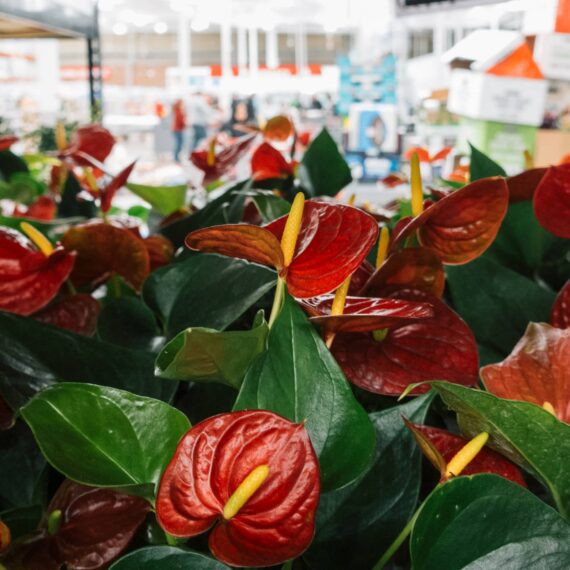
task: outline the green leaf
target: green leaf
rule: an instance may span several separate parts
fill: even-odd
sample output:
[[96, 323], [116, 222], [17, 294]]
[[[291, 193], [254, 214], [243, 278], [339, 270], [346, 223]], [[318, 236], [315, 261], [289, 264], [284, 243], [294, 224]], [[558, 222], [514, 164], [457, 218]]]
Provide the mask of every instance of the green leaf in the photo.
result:
[[172, 398], [177, 387], [176, 383], [159, 382], [154, 376], [154, 356], [147, 352], [131, 350], [79, 335], [38, 322], [32, 319], [0, 312], [0, 389], [13, 408], [22, 405], [35, 390], [57, 382], [90, 382], [128, 390], [135, 393], [168, 401]]
[[466, 321], [473, 331], [478, 342], [505, 355], [509, 354], [526, 329], [528, 322], [549, 321], [550, 311], [555, 297], [554, 293], [545, 289], [535, 282], [487, 258], [483, 257], [463, 266], [447, 266], [446, 271], [453, 307]]
[[35, 201], [41, 195], [45, 192], [45, 186], [36, 180], [28, 172], [15, 172], [10, 178], [10, 182], [0, 182], [0, 199], [8, 199], [19, 203], [28, 205]]
[[5, 181], [9, 181], [13, 174], [21, 172], [25, 174], [29, 172], [27, 165], [21, 158], [9, 150], [0, 151], [0, 175]]
[[223, 331], [276, 285], [277, 276], [273, 270], [243, 260], [224, 257], [212, 254], [191, 254], [184, 260], [153, 272], [146, 281], [143, 290], [143, 299], [154, 312], [159, 315], [165, 327], [166, 334], [171, 337], [189, 327], [204, 327]]
[[467, 437], [472, 437], [483, 431], [490, 433], [491, 437], [489, 444], [511, 460], [532, 473], [550, 490], [559, 511], [566, 518], [570, 518], [570, 463], [563, 458], [570, 457], [570, 425], [559, 421], [552, 414], [533, 404], [500, 399], [489, 393], [443, 382], [435, 382], [431, 385], [439, 393], [446, 405], [457, 413], [461, 430]]
[[285, 200], [270, 193], [257, 193], [253, 198], [254, 203], [262, 218], [264, 223], [268, 223], [289, 213], [291, 205]]
[[413, 570], [509, 569], [562, 570], [570, 568], [570, 527], [556, 512], [527, 490], [516, 484], [496, 475], [484, 474], [476, 476], [456, 478], [434, 491], [426, 501], [413, 528], [410, 544]]
[[29, 428], [22, 422], [18, 421], [10, 430], [0, 431], [0, 471], [1, 475], [0, 496], [0, 510], [26, 507], [41, 504], [45, 501], [47, 490], [45, 475], [46, 467], [46, 462], [39, 449]]
[[44, 455], [53, 467], [74, 481], [91, 486], [115, 488], [151, 499], [162, 472], [170, 460], [181, 437], [191, 426], [184, 414], [161, 401], [134, 395], [126, 391], [89, 384], [64, 383], [52, 386], [38, 394], [21, 409], [21, 414], [31, 428]]
[[154, 314], [141, 300], [135, 297], [120, 297], [107, 303], [99, 316], [97, 324], [97, 333], [101, 340], [127, 348], [151, 351], [157, 351], [160, 347], [164, 340], [160, 335]]
[[369, 414], [376, 432], [376, 448], [371, 466], [359, 479], [342, 489], [322, 494], [317, 515], [317, 532], [311, 547], [304, 556], [311, 567], [344, 570], [369, 570], [389, 546], [411, 517], [416, 507], [421, 481], [421, 454], [410, 431], [405, 427], [402, 416], [414, 422], [423, 423], [433, 398], [433, 392], [382, 412]]
[[340, 152], [336, 143], [325, 127], [311, 143], [302, 159], [299, 170], [299, 175], [302, 185], [309, 191], [312, 196], [334, 196], [352, 181], [351, 170]]
[[153, 546], [139, 549], [125, 556], [113, 564], [109, 570], [155, 570], [159, 568], [162, 570], [229, 570], [229, 567], [216, 560], [201, 553], [182, 548], [167, 546]]
[[268, 351], [254, 362], [247, 374], [235, 405], [235, 410], [252, 409], [264, 409], [271, 410], [295, 422], [304, 422], [319, 459], [323, 491], [339, 488], [358, 478], [369, 465], [374, 451], [374, 431], [371, 421], [355, 398], [342, 371], [308, 319], [292, 298], [286, 293], [284, 304], [268, 338]]
[[206, 328], [190, 328], [180, 333], [163, 348], [156, 360], [155, 374], [160, 377], [176, 380], [191, 380], [197, 382], [221, 382], [239, 390], [247, 370], [254, 359], [265, 350], [267, 337], [269, 330], [262, 311], [256, 316], [252, 329], [247, 331], [231, 331], [223, 332]]
[[473, 182], [480, 179], [489, 177], [500, 176], [506, 177], [507, 175], [506, 171], [498, 164], [486, 155], [480, 151], [474, 146], [470, 144], [471, 153], [470, 172], [470, 181]]
[[157, 211], [165, 217], [183, 207], [185, 203], [187, 189], [187, 185], [165, 186], [152, 186], [130, 183], [126, 185], [129, 190], [152, 206]]
[[84, 218], [74, 217], [76, 218], [66, 218], [56, 219], [52, 221], [42, 221], [35, 219], [23, 217], [21, 218], [16, 218], [8, 216], [0, 216], [0, 226], [10, 227], [23, 233], [21, 230], [21, 223], [25, 221], [38, 229], [54, 243], [59, 240], [58, 239], [70, 226], [78, 223], [84, 221]]
[[546, 255], [560, 240], [543, 228], [538, 222], [534, 213], [532, 201], [525, 201], [510, 205], [497, 237], [485, 255], [501, 264], [521, 273], [531, 276], [541, 265]]
[[6, 524], [10, 530], [12, 540], [31, 533], [37, 529], [43, 515], [43, 508], [39, 505], [33, 505], [33, 506], [10, 509], [0, 513], [0, 520]]
[[83, 200], [78, 199], [79, 194], [83, 191], [78, 181], [72, 172], [68, 171], [58, 207], [58, 217], [64, 218], [67, 217], [81, 217], [89, 219], [96, 217], [97, 213], [97, 207], [93, 201]]

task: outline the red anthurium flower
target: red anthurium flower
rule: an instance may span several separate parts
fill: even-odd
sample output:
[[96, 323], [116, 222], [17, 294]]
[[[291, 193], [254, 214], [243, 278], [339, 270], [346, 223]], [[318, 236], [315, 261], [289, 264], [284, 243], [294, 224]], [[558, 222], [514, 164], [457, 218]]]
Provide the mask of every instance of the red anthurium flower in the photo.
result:
[[556, 327], [564, 329], [570, 327], [570, 281], [568, 281], [560, 291], [557, 296], [552, 308], [551, 317], [551, 324]]
[[268, 120], [263, 130], [264, 137], [269, 141], [282, 142], [286, 141], [295, 133], [295, 128], [290, 118], [284, 115], [278, 115]]
[[415, 147], [408, 149], [405, 154], [405, 159], [410, 160], [413, 154], [417, 154], [420, 162], [432, 163], [440, 161], [445, 159], [453, 151], [452, 147], [444, 147], [434, 155], [430, 155], [428, 150], [424, 148], [420, 147]]
[[555, 166], [548, 168], [534, 194], [534, 212], [540, 224], [546, 229], [558, 237], [566, 238], [570, 238], [570, 165]]
[[76, 226], [69, 229], [62, 238], [61, 243], [67, 251], [73, 251], [77, 253], [76, 263], [71, 278], [72, 282], [77, 286], [90, 285], [98, 285], [104, 282], [114, 274], [120, 275], [134, 290], [139, 291], [150, 270], [150, 263], [149, 254], [143, 240], [128, 229], [110, 224], [97, 222], [93, 222]]
[[392, 173], [384, 178], [381, 182], [385, 187], [390, 188], [394, 188], [401, 185], [406, 183], [408, 180], [406, 176], [400, 173]]
[[124, 495], [111, 490], [88, 487], [66, 480], [57, 491], [48, 507], [47, 514], [35, 534], [12, 547], [0, 561], [9, 568], [17, 568], [25, 570], [58, 570], [64, 567], [70, 570], [104, 570], [126, 550], [150, 509], [148, 503], [141, 498]]
[[99, 189], [100, 203], [101, 210], [105, 213], [109, 211], [111, 207], [113, 198], [118, 190], [127, 184], [128, 179], [134, 168], [136, 163], [136, 160], [129, 165], [115, 176], [106, 184]]
[[453, 172], [449, 174], [447, 178], [449, 181], [456, 182], [462, 184], [468, 184], [470, 180], [470, 170], [469, 166], [465, 165], [459, 165]]
[[280, 151], [268, 143], [262, 143], [256, 150], [252, 156], [251, 164], [252, 176], [255, 180], [260, 180], [293, 176], [295, 168], [295, 162], [289, 163], [284, 157]]
[[54, 249], [45, 237], [41, 236], [43, 238], [42, 249], [38, 249], [33, 242], [14, 230], [6, 228], [0, 228], [0, 310], [6, 311], [22, 315], [31, 315], [46, 306], [57, 294], [61, 286], [69, 276], [74, 265], [75, 255], [67, 252], [61, 247]]
[[63, 297], [34, 315], [36, 320], [62, 328], [86, 336], [92, 336], [96, 330], [97, 321], [101, 308], [100, 303], [88, 294], [76, 294]]
[[[115, 139], [108, 130], [100, 125], [92, 124], [78, 128], [75, 132], [69, 145], [59, 153], [62, 159], [69, 159], [78, 166], [85, 166], [98, 165], [95, 163], [103, 163], [111, 152], [115, 143]], [[93, 163], [94, 158], [95, 164]]]
[[257, 132], [242, 137], [232, 144], [224, 148], [218, 152], [215, 151], [216, 142], [215, 138], [210, 144], [210, 148], [206, 150], [201, 150], [193, 151], [190, 156], [190, 160], [196, 167], [204, 172], [204, 178], [203, 183], [207, 185], [219, 179], [238, 163], [241, 158], [247, 153], [257, 136]]
[[400, 221], [395, 229], [391, 246], [391, 253], [395, 251], [402, 242], [416, 231], [421, 245], [431, 248], [445, 264], [455, 265], [468, 263], [479, 256], [491, 245], [497, 234], [508, 207], [509, 192], [506, 182], [501, 178], [490, 178], [477, 181], [454, 192], [430, 206], [414, 218], [405, 218]]
[[506, 179], [509, 190], [509, 199], [510, 203], [515, 203], [523, 201], [532, 200], [536, 189], [544, 176], [547, 170], [546, 168], [532, 168], [512, 177]]
[[24, 217], [30, 219], [49, 221], [54, 220], [57, 210], [57, 206], [52, 198], [44, 195], [39, 197], [29, 206], [25, 210], [18, 207], [14, 210], [13, 215], [15, 217]]
[[[441, 474], [442, 480], [446, 479], [447, 467], [455, 455], [470, 441], [445, 430], [413, 423], [406, 420], [406, 425], [412, 432], [420, 448], [424, 454]], [[490, 473], [498, 475], [510, 480], [526, 488], [527, 486], [520, 470], [511, 462], [496, 452], [484, 447], [471, 461], [460, 474], [465, 475], [473, 475], [481, 473]]]
[[170, 263], [174, 256], [174, 246], [167, 238], [159, 234], [152, 235], [145, 239], [143, 241], [149, 255], [150, 267], [151, 272]]
[[315, 453], [303, 424], [295, 424], [271, 412], [258, 410], [222, 414], [209, 418], [194, 426], [182, 439], [160, 482], [156, 504], [157, 520], [166, 532], [177, 537], [192, 537], [213, 528], [209, 538], [209, 546], [215, 557], [228, 565], [252, 567], [277, 565], [298, 556], [309, 546], [314, 534], [315, 515], [320, 493], [319, 468]]
[[293, 206], [290, 214], [282, 217], [263, 227], [241, 224], [215, 226], [195, 231], [187, 236], [186, 245], [191, 249], [242, 258], [258, 263], [275, 267], [286, 282], [290, 293], [297, 298], [312, 298], [330, 292], [338, 288], [361, 263], [376, 240], [378, 233], [377, 223], [371, 216], [353, 207], [310, 200], [301, 209], [302, 215], [298, 220], [300, 228], [291, 261], [287, 263], [279, 240], [283, 238], [285, 226], [295, 207]]
[[[434, 379], [440, 379], [468, 386], [476, 386], [478, 377], [478, 356], [476, 342], [467, 324], [450, 308], [436, 297], [424, 292], [397, 288], [391, 292], [387, 287], [381, 296], [390, 299], [430, 304], [433, 310], [433, 316], [412, 321], [405, 321], [374, 333], [342, 333], [337, 335], [330, 349], [350, 382], [370, 392], [387, 395], [399, 395], [411, 384]], [[414, 389], [413, 394], [426, 393], [430, 386], [423, 385]]]
[[557, 329], [546, 324], [530, 323], [524, 335], [517, 344], [509, 357], [500, 363], [486, 366], [481, 369], [481, 377], [488, 391], [502, 398], [531, 402], [543, 407], [554, 414], [560, 420], [570, 424], [570, 329]]
[[0, 137], [0, 151], [9, 150], [11, 146], [17, 142], [19, 140], [18, 137], [11, 135], [3, 135], [1, 136]]

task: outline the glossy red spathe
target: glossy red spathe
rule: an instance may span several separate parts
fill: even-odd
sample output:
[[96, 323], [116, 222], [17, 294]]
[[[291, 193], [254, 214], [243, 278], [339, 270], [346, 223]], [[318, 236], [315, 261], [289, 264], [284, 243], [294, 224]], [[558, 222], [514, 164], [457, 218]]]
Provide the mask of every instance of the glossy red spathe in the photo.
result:
[[86, 336], [91, 336], [95, 333], [98, 318], [101, 308], [99, 301], [86, 294], [75, 294], [63, 297], [57, 300], [34, 315], [35, 319], [41, 322], [55, 326]]
[[543, 176], [534, 193], [533, 205], [535, 214], [540, 224], [546, 229], [556, 236], [563, 238], [570, 238], [570, 164], [550, 167]]
[[252, 176], [255, 180], [263, 180], [268, 179], [289, 177], [294, 175], [295, 164], [286, 160], [280, 151], [268, 143], [264, 142], [256, 149], [252, 156], [251, 162]]
[[78, 128], [75, 132], [68, 147], [63, 150], [60, 154], [61, 158], [65, 159], [69, 159], [75, 164], [79, 166], [98, 166], [92, 162], [103, 163], [111, 152], [116, 141], [110, 132], [105, 128], [100, 125], [94, 124], [90, 124]]
[[[157, 519], [164, 530], [175, 537], [191, 537], [212, 529], [209, 538], [209, 546], [216, 558], [229, 565], [250, 567], [271, 566], [299, 556], [309, 545], [314, 535], [315, 515], [320, 493], [319, 467], [313, 448], [303, 424], [295, 424], [271, 412], [259, 410], [223, 414], [212, 417], [194, 426], [182, 439], [160, 482], [156, 503]], [[235, 516], [226, 521], [223, 517], [224, 507], [234, 492], [252, 470], [266, 464], [269, 469], [268, 477]]]

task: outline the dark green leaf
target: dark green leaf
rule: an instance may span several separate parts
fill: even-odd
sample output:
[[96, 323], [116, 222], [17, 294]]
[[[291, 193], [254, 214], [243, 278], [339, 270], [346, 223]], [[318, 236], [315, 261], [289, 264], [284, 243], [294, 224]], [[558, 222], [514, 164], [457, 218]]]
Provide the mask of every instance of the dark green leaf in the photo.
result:
[[148, 306], [159, 315], [165, 327], [166, 334], [171, 337], [189, 327], [203, 327], [220, 330], [224, 330], [265, 294], [275, 286], [277, 276], [273, 270], [241, 260], [210, 254], [191, 254], [187, 259], [151, 273], [144, 286], [143, 297]]
[[498, 176], [506, 177], [507, 175], [506, 171], [498, 164], [486, 155], [470, 144], [471, 153], [470, 172], [470, 181], [473, 182], [480, 179], [489, 177]]
[[154, 351], [159, 349], [163, 341], [160, 335], [154, 314], [138, 297], [119, 297], [108, 302], [104, 307], [98, 319], [97, 328], [98, 335], [101, 340], [127, 348]]
[[127, 492], [152, 499], [155, 486], [172, 455], [181, 436], [188, 431], [190, 424], [185, 415], [161, 401], [134, 395], [126, 391], [89, 384], [64, 383], [55, 385], [39, 393], [20, 410], [22, 415], [31, 428], [44, 455], [55, 468], [74, 481], [91, 486], [119, 488]]
[[447, 266], [446, 271], [453, 307], [466, 321], [473, 331], [478, 342], [504, 355], [509, 354], [516, 343], [523, 334], [529, 322], [548, 321], [555, 295], [531, 280], [484, 257], [462, 266]]
[[7, 509], [26, 507], [43, 503], [47, 492], [44, 475], [46, 467], [46, 463], [28, 427], [22, 422], [18, 421], [10, 430], [0, 431], [0, 471], [1, 475], [0, 494], [0, 511]]
[[127, 188], [149, 204], [162, 215], [166, 216], [178, 210], [184, 206], [187, 189], [187, 185], [167, 186], [151, 186], [131, 183], [127, 183]]
[[10, 509], [0, 513], [0, 520], [6, 524], [10, 530], [12, 540], [31, 533], [37, 529], [43, 514], [43, 508], [39, 505], [32, 505], [34, 506]]
[[89, 219], [96, 217], [97, 213], [97, 207], [93, 201], [83, 200], [77, 199], [82, 190], [81, 186], [72, 172], [68, 172], [62, 193], [60, 202], [58, 206], [58, 217], [83, 217]]
[[26, 172], [16, 172], [11, 177], [9, 182], [0, 182], [0, 199], [8, 199], [19, 203], [28, 205], [34, 201], [45, 192], [45, 187]]
[[565, 518], [570, 518], [570, 463], [565, 458], [570, 457], [570, 425], [559, 421], [552, 414], [533, 404], [500, 399], [489, 393], [443, 382], [434, 382], [433, 386], [446, 404], [458, 414], [458, 421], [462, 431], [467, 437], [472, 437], [483, 431], [490, 433], [491, 437], [489, 445], [522, 467], [534, 474], [550, 490], [558, 509]]
[[340, 152], [336, 143], [332, 138], [327, 130], [323, 129], [319, 135], [312, 141], [301, 162], [299, 172], [301, 182], [309, 191], [312, 196], [334, 196], [352, 181], [351, 170]]
[[268, 337], [268, 351], [254, 362], [247, 374], [234, 409], [264, 409], [271, 410], [295, 422], [305, 422], [319, 460], [323, 490], [330, 490], [342, 487], [359, 477], [369, 465], [374, 449], [374, 430], [369, 418], [356, 400], [342, 371], [304, 313], [290, 296], [286, 295], [283, 307]]
[[423, 506], [412, 532], [410, 547], [414, 570], [508, 569], [563, 570], [570, 568], [570, 527], [556, 512], [527, 490], [514, 483], [495, 475], [484, 474], [470, 477], [458, 477], [433, 492]]
[[147, 352], [131, 350], [79, 335], [38, 322], [32, 319], [0, 312], [0, 371], [0, 386], [4, 394], [6, 389], [12, 393], [5, 396], [13, 407], [22, 405], [35, 387], [42, 388], [57, 381], [87, 382], [125, 389], [138, 394], [159, 398], [169, 402], [177, 388], [176, 382], [160, 382], [154, 376], [154, 356]]
[[269, 330], [261, 310], [256, 317], [252, 329], [247, 331], [233, 331], [221, 332], [213, 329], [201, 328], [190, 328], [180, 333], [163, 348], [157, 358], [155, 374], [160, 377], [177, 380], [190, 380], [198, 382], [221, 382], [239, 390], [246, 372], [252, 361], [265, 350], [267, 335]]
[[229, 570], [229, 567], [216, 560], [201, 553], [181, 548], [166, 546], [154, 546], [140, 549], [125, 556], [113, 564], [109, 570], [224, 570]]
[[18, 218], [6, 216], [0, 216], [0, 225], [21, 231], [21, 223], [25, 221], [38, 229], [52, 241], [55, 243], [62, 234], [71, 226], [84, 220], [84, 218], [63, 218], [50, 221], [41, 221], [36, 219], [26, 218]]
[[0, 151], [0, 174], [5, 181], [9, 181], [13, 174], [21, 172], [24, 173], [28, 173], [28, 168], [25, 162], [18, 156], [9, 150]]
[[254, 203], [260, 214], [264, 223], [268, 223], [276, 219], [289, 213], [291, 205], [285, 200], [279, 197], [269, 193], [258, 193], [253, 198]]
[[433, 397], [431, 393], [403, 405], [370, 415], [376, 434], [376, 449], [372, 464], [364, 475], [346, 487], [322, 495], [317, 516], [317, 534], [308, 552], [304, 555], [312, 568], [369, 570], [389, 546], [411, 517], [416, 507], [421, 481], [421, 454], [410, 431], [405, 427], [402, 416], [416, 422], [423, 423]]

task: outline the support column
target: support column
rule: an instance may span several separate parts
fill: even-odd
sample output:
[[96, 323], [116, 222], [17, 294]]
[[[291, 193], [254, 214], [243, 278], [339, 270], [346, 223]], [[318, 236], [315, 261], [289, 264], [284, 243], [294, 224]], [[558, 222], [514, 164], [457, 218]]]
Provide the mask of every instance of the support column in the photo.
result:
[[258, 29], [252, 26], [249, 30], [249, 66], [250, 76], [255, 78], [258, 74], [259, 69], [258, 50]]
[[183, 12], [179, 14], [177, 38], [177, 56], [179, 80], [179, 87], [183, 90], [187, 85], [187, 78], [188, 70], [191, 64], [191, 42], [189, 20], [188, 16]]
[[266, 50], [265, 59], [266, 64], [269, 69], [276, 69], [279, 65], [278, 42], [278, 37], [277, 32], [275, 28], [267, 31], [266, 34], [265, 46]]
[[303, 75], [306, 71], [308, 61], [307, 60], [307, 52], [306, 35], [304, 25], [305, 24], [299, 23], [296, 29], [295, 34], [295, 61], [298, 75]]
[[246, 75], [247, 70], [248, 61], [247, 46], [247, 31], [245, 27], [241, 26], [237, 28], [237, 55], [239, 72], [240, 76]]

